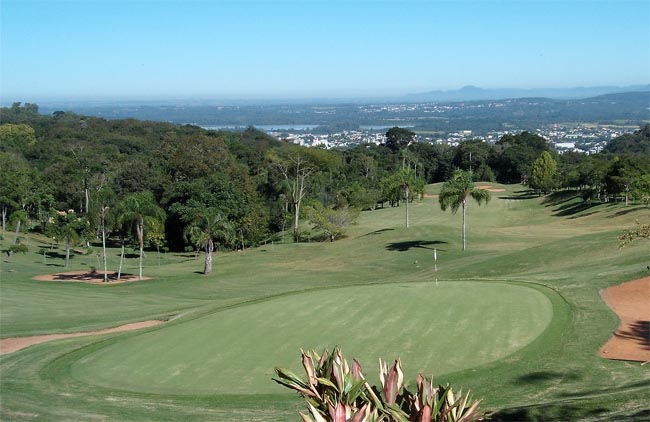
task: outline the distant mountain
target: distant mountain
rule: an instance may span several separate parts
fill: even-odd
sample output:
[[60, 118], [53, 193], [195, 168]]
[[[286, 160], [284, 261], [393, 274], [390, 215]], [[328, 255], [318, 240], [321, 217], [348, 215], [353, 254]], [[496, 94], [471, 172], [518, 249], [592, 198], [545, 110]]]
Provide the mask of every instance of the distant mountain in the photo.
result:
[[584, 87], [568, 88], [551, 88], [529, 89], [506, 88], [502, 89], [485, 89], [470, 85], [457, 90], [438, 90], [421, 93], [408, 94], [404, 98], [409, 101], [455, 102], [462, 101], [515, 99], [518, 98], [539, 98], [562, 99], [580, 99], [599, 96], [609, 94], [613, 94], [629, 92], [646, 91], [650, 90], [650, 85], [639, 85], [619, 87], [615, 86]]

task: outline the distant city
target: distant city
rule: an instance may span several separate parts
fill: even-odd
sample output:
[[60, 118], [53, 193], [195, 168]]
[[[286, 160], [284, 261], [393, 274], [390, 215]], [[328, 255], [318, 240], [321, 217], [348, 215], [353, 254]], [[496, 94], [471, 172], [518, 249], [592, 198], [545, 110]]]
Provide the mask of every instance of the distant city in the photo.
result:
[[[595, 125], [590, 126], [576, 125], [566, 126], [557, 124], [537, 129], [534, 132], [548, 140], [561, 153], [569, 151], [591, 154], [600, 152], [608, 141], [625, 133], [631, 133], [638, 129], [638, 125], [624, 128]], [[327, 134], [316, 134], [306, 130], [265, 130], [271, 135], [279, 139], [288, 141], [302, 146], [332, 148], [344, 148], [360, 144], [382, 144], [386, 141], [385, 133], [387, 129], [381, 131], [373, 129], [348, 130]], [[484, 135], [475, 133], [471, 130], [464, 130], [448, 133], [443, 136], [435, 136], [416, 132], [416, 141], [429, 143], [444, 144], [455, 146], [464, 141], [472, 139], [478, 139], [492, 143], [497, 142], [503, 135], [520, 133], [524, 129], [515, 128], [504, 131], [489, 131]]]

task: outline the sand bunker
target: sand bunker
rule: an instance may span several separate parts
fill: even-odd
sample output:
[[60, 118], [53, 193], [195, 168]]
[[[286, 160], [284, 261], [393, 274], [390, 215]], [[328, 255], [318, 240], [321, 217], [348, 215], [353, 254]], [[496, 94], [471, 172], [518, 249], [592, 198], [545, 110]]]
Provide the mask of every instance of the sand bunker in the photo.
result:
[[650, 361], [650, 276], [645, 278], [625, 283], [605, 289], [600, 292], [607, 305], [615, 311], [621, 319], [621, 323], [611, 339], [600, 349], [599, 355], [609, 359], [639, 361], [646, 363]]
[[108, 276], [108, 282], [104, 282], [104, 271], [98, 271], [92, 272], [85, 270], [75, 271], [53, 274], [41, 275], [33, 277], [33, 280], [44, 281], [82, 282], [93, 284], [113, 284], [131, 282], [152, 279], [149, 277], [143, 277], [139, 280], [137, 275], [122, 273], [119, 281], [117, 278], [117, 272], [107, 272]]
[[9, 354], [33, 345], [53, 340], [92, 335], [95, 335], [135, 330], [155, 326], [161, 324], [166, 321], [158, 320], [149, 320], [140, 322], [127, 324], [116, 327], [100, 330], [81, 332], [62, 334], [55, 334], [8, 338], [4, 339], [0, 339], [0, 355]]
[[493, 186], [489, 185], [482, 185], [480, 186], [476, 186], [477, 189], [482, 189], [486, 190], [490, 192], [503, 192], [507, 191], [505, 189], [497, 188], [493, 188]]

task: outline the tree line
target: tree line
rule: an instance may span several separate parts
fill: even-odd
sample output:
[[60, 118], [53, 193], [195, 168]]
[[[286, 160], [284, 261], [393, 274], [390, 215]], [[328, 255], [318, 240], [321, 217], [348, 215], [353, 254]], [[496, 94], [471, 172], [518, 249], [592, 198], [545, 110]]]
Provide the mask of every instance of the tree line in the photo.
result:
[[[602, 153], [590, 156], [576, 153], [558, 154], [544, 138], [528, 132], [506, 135], [493, 145], [475, 139], [453, 146], [415, 142], [415, 133], [399, 127], [388, 130], [385, 145], [361, 145], [339, 150], [302, 147], [278, 140], [252, 127], [240, 132], [205, 130], [195, 126], [129, 119], [111, 120], [65, 112], [41, 115], [36, 104], [16, 104], [0, 109], [0, 207], [4, 237], [8, 226], [15, 228], [14, 241], [17, 245], [20, 230], [37, 230], [68, 244], [81, 241], [136, 247], [142, 256], [144, 248], [164, 248], [177, 251], [202, 249], [206, 255], [206, 274], [211, 268], [207, 259], [215, 248], [235, 249], [258, 245], [289, 232], [296, 242], [306, 238], [335, 240], [343, 235], [345, 225], [352, 223], [360, 210], [373, 210], [378, 207], [405, 205], [424, 193], [425, 184], [450, 180], [457, 170], [466, 170], [474, 181], [524, 183], [542, 193], [564, 188], [578, 188], [586, 201], [646, 200], [650, 197], [650, 124], [637, 132], [612, 140]], [[309, 229], [301, 228], [300, 221], [310, 221]]]

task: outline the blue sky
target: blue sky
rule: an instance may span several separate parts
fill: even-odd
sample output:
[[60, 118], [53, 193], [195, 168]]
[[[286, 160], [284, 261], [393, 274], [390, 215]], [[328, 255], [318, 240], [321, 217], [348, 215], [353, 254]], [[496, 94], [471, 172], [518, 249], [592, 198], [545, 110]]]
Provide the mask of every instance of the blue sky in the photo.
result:
[[62, 99], [104, 99], [211, 98], [234, 99], [380, 97], [474, 85], [486, 88], [528, 88], [647, 84], [650, 80], [650, 4], [649, 0], [575, 1], [360, 1], [221, 1], [101, 0], [68, 1], [0, 0], [0, 93], [2, 102]]

